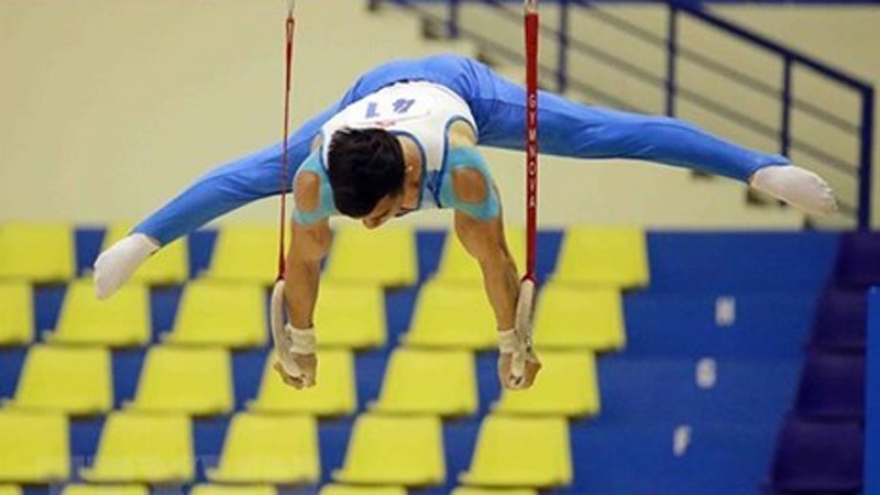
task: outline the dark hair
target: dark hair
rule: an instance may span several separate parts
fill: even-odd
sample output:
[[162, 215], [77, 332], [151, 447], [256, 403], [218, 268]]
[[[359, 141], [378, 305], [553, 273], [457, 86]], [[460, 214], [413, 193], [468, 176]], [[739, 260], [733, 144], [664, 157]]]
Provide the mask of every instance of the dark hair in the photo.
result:
[[339, 212], [349, 217], [360, 218], [369, 214], [383, 197], [401, 193], [403, 189], [405, 167], [402, 148], [393, 134], [381, 129], [345, 129], [335, 132], [330, 143], [328, 157], [328, 173], [336, 207]]

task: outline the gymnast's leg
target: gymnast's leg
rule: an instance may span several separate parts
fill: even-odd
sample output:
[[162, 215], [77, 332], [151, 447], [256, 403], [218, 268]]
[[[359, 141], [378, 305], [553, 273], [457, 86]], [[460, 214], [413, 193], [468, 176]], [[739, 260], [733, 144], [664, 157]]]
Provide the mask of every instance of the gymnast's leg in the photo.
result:
[[[800, 167], [790, 166], [790, 161], [782, 155], [764, 153], [739, 146], [721, 139], [688, 123], [669, 117], [642, 115], [605, 109], [576, 103], [546, 92], [539, 94], [539, 144], [541, 153], [583, 159], [625, 158], [651, 161], [698, 170], [739, 180], [813, 214], [828, 214], [836, 211], [836, 203], [829, 187], [819, 176]], [[480, 144], [510, 149], [525, 150], [525, 89], [496, 75], [487, 67], [475, 63], [479, 89], [472, 96], [472, 108], [478, 121], [483, 122], [480, 128]]]
[[[210, 171], [165, 205], [151, 214], [135, 228], [132, 234], [119, 241], [99, 256], [95, 263], [94, 276], [96, 291], [99, 298], [110, 297], [148, 257], [163, 246], [193, 231], [212, 220], [239, 207], [262, 198], [281, 193], [281, 170], [283, 146], [279, 143], [265, 149], [238, 159]], [[292, 182], [299, 165], [309, 156], [312, 141], [318, 133], [322, 125], [337, 112], [341, 101], [301, 127], [288, 141], [287, 179]]]

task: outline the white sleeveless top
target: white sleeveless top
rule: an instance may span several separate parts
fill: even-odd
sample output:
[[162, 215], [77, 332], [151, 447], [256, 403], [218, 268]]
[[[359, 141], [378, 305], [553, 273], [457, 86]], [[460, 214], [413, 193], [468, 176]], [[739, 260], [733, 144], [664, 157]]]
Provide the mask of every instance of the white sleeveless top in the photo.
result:
[[321, 129], [322, 141], [322, 163], [327, 166], [329, 147], [333, 134], [343, 129], [381, 128], [393, 134], [408, 136], [419, 146], [424, 166], [422, 185], [422, 195], [418, 209], [439, 207], [439, 187], [446, 157], [449, 127], [456, 121], [465, 121], [477, 132], [475, 120], [466, 102], [451, 90], [441, 85], [423, 81], [401, 82], [384, 88], [348, 106], [329, 120]]

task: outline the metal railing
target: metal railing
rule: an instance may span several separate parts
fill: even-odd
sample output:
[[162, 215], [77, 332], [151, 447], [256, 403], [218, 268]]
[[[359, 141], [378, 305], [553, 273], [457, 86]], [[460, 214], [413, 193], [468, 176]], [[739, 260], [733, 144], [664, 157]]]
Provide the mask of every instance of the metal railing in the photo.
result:
[[[543, 77], [549, 75], [555, 82], [557, 92], [574, 90], [602, 103], [629, 111], [643, 111], [611, 93], [570, 74], [569, 61], [572, 54], [588, 57], [647, 84], [664, 90], [665, 114], [675, 116], [680, 103], [684, 102], [775, 140], [781, 153], [788, 156], [794, 150], [837, 172], [857, 184], [855, 200], [840, 199], [841, 214], [851, 218], [861, 230], [870, 229], [871, 220], [874, 96], [873, 86], [813, 58], [680, 0], [657, 0], [653, 3], [665, 5], [668, 11], [665, 36], [661, 36], [587, 0], [543, 0], [559, 8], [558, 23], [553, 27], [542, 22], [541, 34], [554, 38], [557, 50], [555, 65], [539, 64]], [[519, 65], [525, 61], [521, 51], [494, 40], [488, 35], [464, 27], [461, 18], [463, 4], [483, 4], [500, 19], [521, 24], [520, 0], [371, 0], [371, 5], [392, 4], [412, 11], [424, 19], [445, 27], [447, 36], [472, 40], [493, 56]], [[682, 42], [681, 25], [684, 17], [770, 54], [782, 63], [782, 79], [780, 88], [690, 48]], [[718, 101], [682, 84], [679, 78], [682, 60], [723, 78], [730, 83], [779, 101], [779, 125], [770, 125], [725, 102]], [[665, 55], [665, 74], [660, 76], [595, 43], [573, 36], [571, 29], [571, 14], [575, 8], [619, 32], [661, 48]], [[857, 122], [795, 95], [793, 83], [795, 69], [806, 69], [827, 81], [855, 93], [860, 102]], [[847, 160], [793, 134], [792, 117], [795, 110], [858, 140], [857, 160]]]

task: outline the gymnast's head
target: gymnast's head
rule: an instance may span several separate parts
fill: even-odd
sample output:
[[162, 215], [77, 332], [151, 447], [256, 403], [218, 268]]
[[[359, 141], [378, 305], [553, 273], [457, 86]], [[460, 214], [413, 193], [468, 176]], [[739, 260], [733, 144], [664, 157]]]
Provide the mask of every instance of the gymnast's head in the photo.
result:
[[331, 139], [328, 156], [328, 173], [336, 208], [341, 214], [354, 218], [361, 219], [366, 227], [374, 229], [397, 214], [401, 207], [405, 174], [405, 163], [401, 145], [394, 135], [382, 129], [345, 129], [336, 132]]

